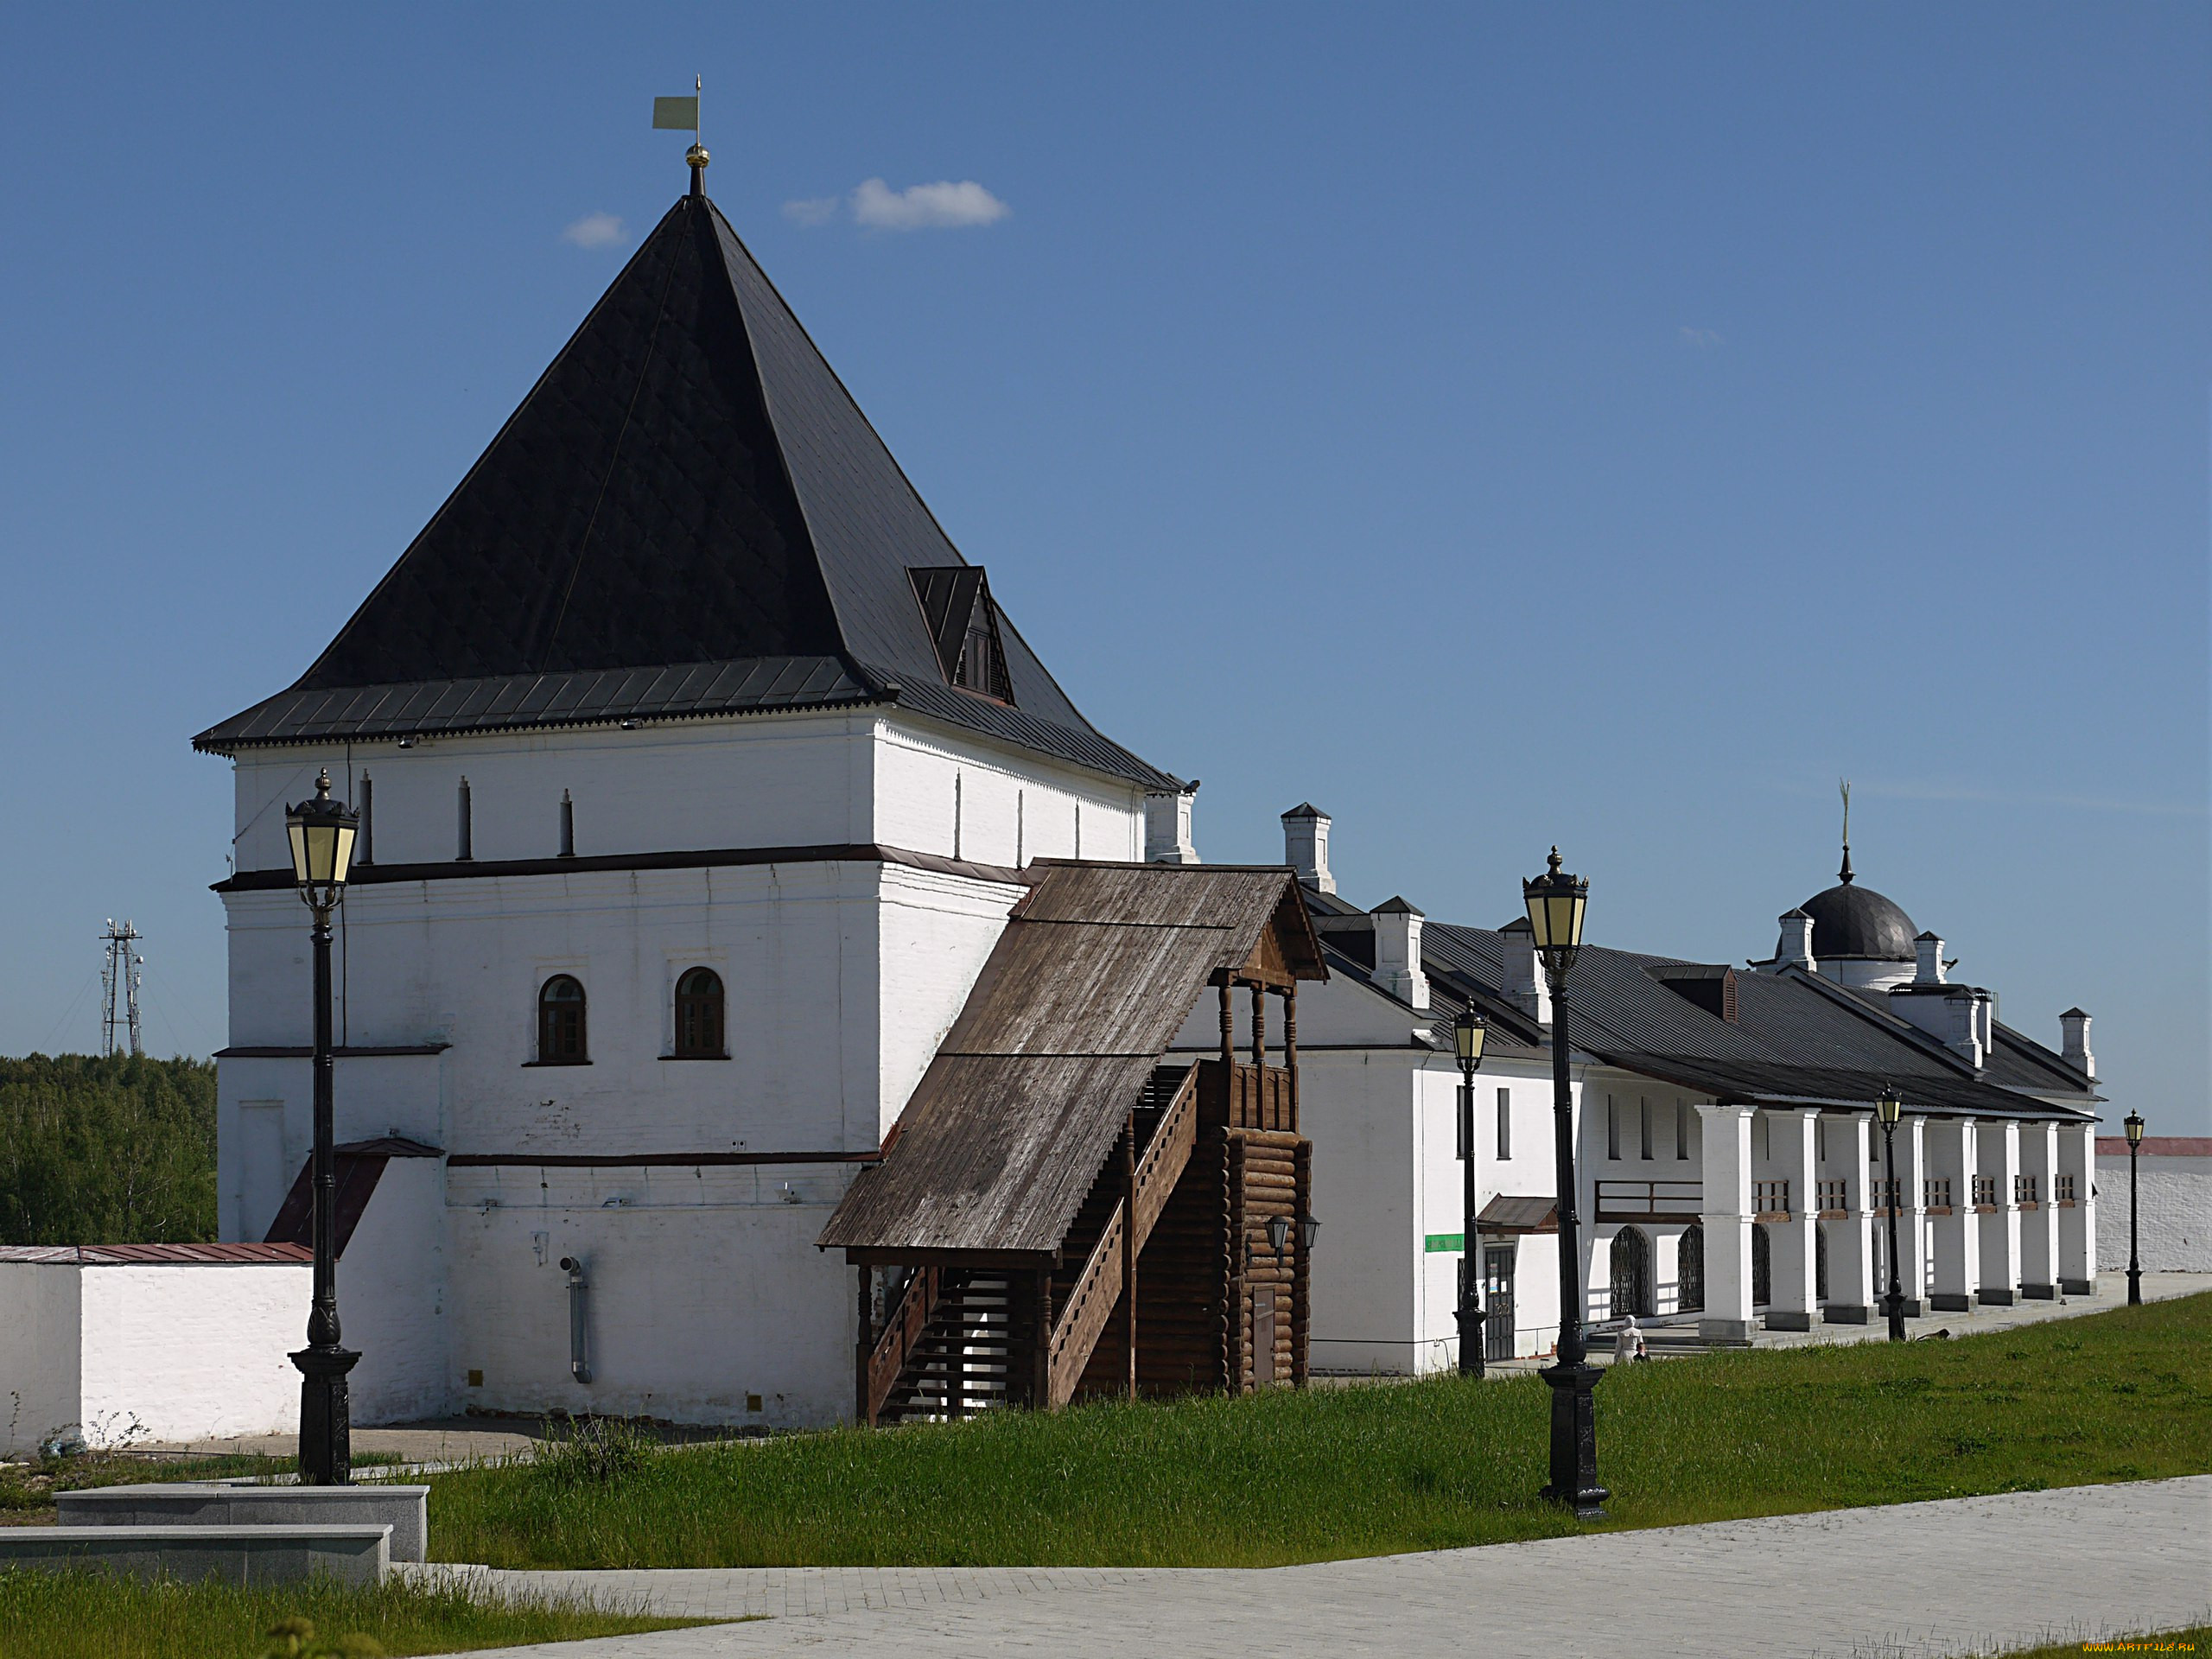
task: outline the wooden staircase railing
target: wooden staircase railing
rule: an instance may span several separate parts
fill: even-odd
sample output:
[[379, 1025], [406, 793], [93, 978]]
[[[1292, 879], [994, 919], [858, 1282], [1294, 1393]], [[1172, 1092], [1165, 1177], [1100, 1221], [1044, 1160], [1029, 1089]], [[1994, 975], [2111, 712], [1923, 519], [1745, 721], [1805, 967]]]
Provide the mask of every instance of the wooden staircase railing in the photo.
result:
[[868, 1357], [866, 1380], [866, 1426], [874, 1427], [887, 1400], [930, 1323], [936, 1308], [941, 1284], [940, 1268], [923, 1266], [911, 1273], [897, 1306], [887, 1312], [883, 1330]]
[[1199, 1067], [1187, 1068], [1136, 1163], [1132, 1192], [1116, 1203], [1056, 1320], [1051, 1335], [1048, 1368], [1049, 1406], [1057, 1408], [1072, 1398], [1101, 1335], [1124, 1292], [1127, 1266], [1141, 1251], [1190, 1160], [1198, 1136]]

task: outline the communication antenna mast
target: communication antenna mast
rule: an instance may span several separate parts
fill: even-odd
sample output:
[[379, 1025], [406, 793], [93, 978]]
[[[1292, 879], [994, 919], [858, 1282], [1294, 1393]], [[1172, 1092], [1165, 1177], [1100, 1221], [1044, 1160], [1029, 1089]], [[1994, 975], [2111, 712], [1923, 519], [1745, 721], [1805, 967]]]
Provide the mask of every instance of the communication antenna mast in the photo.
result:
[[130, 1056], [143, 1055], [142, 1020], [139, 995], [144, 957], [132, 948], [143, 938], [128, 919], [118, 929], [112, 918], [107, 918], [102, 939], [106, 948], [106, 961], [102, 971], [103, 999], [103, 1052], [111, 1056], [121, 1053], [125, 1041]]

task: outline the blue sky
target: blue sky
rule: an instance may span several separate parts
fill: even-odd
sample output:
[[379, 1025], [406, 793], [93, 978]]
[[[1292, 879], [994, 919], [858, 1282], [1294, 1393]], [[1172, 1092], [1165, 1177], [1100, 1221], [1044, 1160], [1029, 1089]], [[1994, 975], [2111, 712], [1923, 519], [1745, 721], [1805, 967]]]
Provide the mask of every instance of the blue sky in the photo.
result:
[[970, 558], [1096, 723], [1163, 766], [1200, 778], [1198, 845], [1211, 859], [1279, 858], [1277, 813], [1306, 798], [1332, 811], [1345, 891], [1495, 925], [1554, 840], [1592, 880], [1593, 937], [1714, 961], [1768, 955], [1777, 914], [1834, 879], [1839, 775], [1853, 778], [1856, 866], [2001, 994], [2003, 1018], [2049, 1042], [2063, 1007], [2088, 1007], [2108, 1090], [2171, 1131], [2208, 1133], [2208, 346], [2212, 345], [2212, 13], [2201, 7], [705, 7], [13, 10], [0, 64], [0, 569], [3, 572], [0, 1052], [90, 1047], [100, 920], [130, 914], [149, 937], [150, 1046], [204, 1053], [222, 1041], [226, 767], [188, 751], [189, 734], [296, 677], [435, 507], [683, 183], [683, 136], [649, 130], [650, 99], [705, 76], [710, 187]]

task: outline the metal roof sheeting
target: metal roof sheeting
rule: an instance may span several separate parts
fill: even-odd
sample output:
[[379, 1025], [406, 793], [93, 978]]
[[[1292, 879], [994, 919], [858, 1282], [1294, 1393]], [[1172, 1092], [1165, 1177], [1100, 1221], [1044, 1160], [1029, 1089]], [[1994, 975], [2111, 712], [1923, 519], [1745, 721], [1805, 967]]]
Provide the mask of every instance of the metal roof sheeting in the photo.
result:
[[296, 686], [200, 734], [196, 747], [222, 753], [256, 745], [744, 713], [893, 698], [927, 715], [1157, 790], [1178, 782], [1095, 732], [995, 605], [1013, 706], [950, 687], [907, 569], [969, 568], [849, 393], [718, 209], [688, 195], [670, 209], [428, 524]]
[[0, 1246], [0, 1262], [90, 1266], [189, 1265], [289, 1265], [312, 1262], [312, 1250], [293, 1243], [154, 1243], [98, 1246]]

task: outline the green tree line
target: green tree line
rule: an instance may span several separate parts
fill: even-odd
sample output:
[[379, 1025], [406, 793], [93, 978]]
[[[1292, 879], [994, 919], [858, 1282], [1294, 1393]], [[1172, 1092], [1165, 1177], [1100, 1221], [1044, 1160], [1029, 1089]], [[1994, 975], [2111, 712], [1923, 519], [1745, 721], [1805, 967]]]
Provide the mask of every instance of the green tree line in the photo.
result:
[[35, 1054], [22, 1058], [0, 1058], [0, 1243], [17, 1244], [95, 1244], [213, 1240], [217, 1236], [216, 1067], [210, 1060]]

